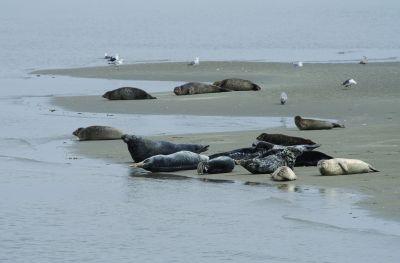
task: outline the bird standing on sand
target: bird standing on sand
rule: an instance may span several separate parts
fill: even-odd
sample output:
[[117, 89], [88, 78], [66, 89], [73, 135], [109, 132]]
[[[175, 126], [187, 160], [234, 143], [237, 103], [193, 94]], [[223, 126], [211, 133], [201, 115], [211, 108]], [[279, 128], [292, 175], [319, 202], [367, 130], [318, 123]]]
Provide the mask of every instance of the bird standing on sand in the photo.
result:
[[196, 58], [187, 65], [193, 66], [198, 65], [199, 65], [199, 57], [194, 57]]
[[299, 61], [297, 62], [293, 62], [293, 66], [296, 68], [303, 67], [303, 62]]
[[288, 98], [287, 94], [284, 92], [282, 92], [280, 97], [280, 101], [283, 106], [286, 102], [287, 102]]
[[342, 84], [342, 86], [343, 86], [347, 88], [352, 87], [350, 86], [355, 85], [358, 83], [353, 79], [349, 79], [345, 80]]
[[359, 63], [359, 64], [366, 65], [368, 62], [368, 58], [365, 56], [364, 55], [362, 59]]

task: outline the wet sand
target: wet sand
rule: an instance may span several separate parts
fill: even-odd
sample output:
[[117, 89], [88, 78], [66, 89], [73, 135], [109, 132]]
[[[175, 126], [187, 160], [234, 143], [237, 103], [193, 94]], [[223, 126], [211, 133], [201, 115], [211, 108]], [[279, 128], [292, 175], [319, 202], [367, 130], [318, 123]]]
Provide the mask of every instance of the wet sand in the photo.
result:
[[[297, 181], [289, 183], [280, 183], [284, 188], [299, 185], [313, 185], [325, 187], [341, 187], [356, 190], [370, 196], [359, 203], [374, 214], [397, 220], [400, 220], [400, 178], [396, 168], [400, 155], [399, 114], [400, 106], [399, 87], [400, 63], [371, 63], [365, 66], [356, 64], [305, 64], [304, 68], [294, 69], [290, 64], [276, 63], [222, 62], [203, 62], [197, 67], [189, 67], [182, 63], [138, 64], [121, 66], [118, 70], [113, 67], [97, 67], [93, 68], [44, 70], [33, 72], [37, 74], [55, 74], [80, 77], [141, 80], [198, 81], [211, 82], [228, 77], [238, 77], [253, 80], [262, 86], [262, 92], [235, 92], [186, 96], [176, 96], [171, 92], [156, 93], [158, 100], [140, 101], [106, 101], [101, 96], [57, 97], [52, 100], [56, 105], [71, 111], [142, 114], [174, 114], [220, 116], [291, 116], [298, 115], [343, 120], [347, 128], [322, 131], [299, 131], [295, 128], [283, 128], [254, 131], [152, 137], [156, 139], [166, 139], [178, 142], [210, 143], [209, 154], [250, 145], [261, 132], [280, 133], [308, 138], [323, 145], [319, 150], [335, 157], [354, 158], [369, 162], [382, 172], [376, 173], [327, 177], [319, 176], [316, 167], [296, 168], [295, 172], [300, 177]], [[105, 159], [111, 162], [128, 164], [131, 160], [126, 147], [121, 141], [104, 141], [102, 142], [81, 142], [74, 145], [71, 150], [82, 156]], [[274, 184], [267, 175], [252, 175], [237, 165], [233, 173], [227, 174], [200, 176], [203, 178], [246, 181], [250, 182]], [[350, 77], [357, 80], [358, 85], [348, 90], [342, 90], [339, 83]], [[279, 105], [279, 94], [283, 91], [287, 92], [289, 97], [288, 105]], [[195, 171], [184, 171], [173, 174], [198, 178]]]

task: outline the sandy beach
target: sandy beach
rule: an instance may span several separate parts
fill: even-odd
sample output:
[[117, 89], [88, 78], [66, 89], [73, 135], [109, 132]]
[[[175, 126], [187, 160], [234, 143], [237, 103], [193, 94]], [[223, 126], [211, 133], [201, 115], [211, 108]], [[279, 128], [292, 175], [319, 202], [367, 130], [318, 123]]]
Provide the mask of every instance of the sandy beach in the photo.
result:
[[[122, 65], [117, 69], [113, 67], [104, 67], [40, 70], [31, 74], [60, 75], [78, 77], [134, 80], [189, 81], [211, 82], [225, 78], [234, 77], [252, 80], [261, 86], [263, 90], [256, 92], [235, 92], [181, 96], [177, 96], [170, 92], [154, 93], [158, 100], [138, 101], [108, 101], [99, 96], [75, 96], [55, 97], [52, 101], [55, 105], [71, 111], [82, 112], [135, 114], [220, 116], [265, 116], [292, 117], [296, 115], [319, 118], [336, 119], [344, 123], [347, 128], [321, 131], [300, 131], [295, 128], [277, 128], [265, 130], [238, 132], [232, 132], [151, 137], [177, 142], [187, 142], [211, 144], [207, 154], [249, 146], [261, 132], [280, 133], [308, 138], [322, 145], [319, 150], [335, 157], [360, 159], [370, 163], [382, 172], [376, 173], [327, 177], [320, 177], [316, 167], [299, 167], [294, 170], [300, 179], [290, 183], [273, 183], [267, 175], [253, 175], [237, 165], [233, 173], [201, 176], [203, 178], [272, 184], [276, 184], [283, 188], [294, 189], [298, 186], [316, 186], [348, 188], [365, 194], [369, 197], [359, 203], [373, 214], [396, 220], [400, 220], [400, 180], [397, 165], [400, 154], [400, 119], [398, 113], [400, 109], [399, 85], [400, 63], [371, 63], [367, 65], [351, 64], [305, 64], [304, 68], [296, 69], [288, 63], [236, 62], [203, 62], [197, 67], [189, 67], [184, 63], [170, 63]], [[108, 162], [121, 163], [125, 165], [132, 161], [125, 145], [122, 141], [100, 141], [96, 142], [78, 142], [73, 145], [71, 151], [81, 156], [104, 159]], [[347, 78], [354, 78], [358, 82], [357, 86], [344, 90], [339, 84]], [[289, 102], [285, 105], [279, 105], [279, 95], [283, 90], [289, 95]], [[199, 178], [195, 171], [181, 171], [173, 174]], [[133, 122], [131, 130], [136, 130]]]

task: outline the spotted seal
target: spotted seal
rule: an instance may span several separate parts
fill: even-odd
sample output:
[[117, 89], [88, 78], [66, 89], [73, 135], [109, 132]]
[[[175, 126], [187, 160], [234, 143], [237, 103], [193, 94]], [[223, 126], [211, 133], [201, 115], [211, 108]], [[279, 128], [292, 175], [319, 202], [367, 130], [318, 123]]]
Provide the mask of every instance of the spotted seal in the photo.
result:
[[196, 153], [200, 153], [208, 150], [209, 145], [191, 144], [177, 144], [165, 141], [153, 141], [148, 139], [133, 135], [124, 134], [121, 138], [127, 145], [132, 158], [136, 162], [140, 162], [152, 156], [161, 154], [166, 155], [181, 151], [190, 151]]
[[121, 139], [123, 132], [115, 128], [107, 126], [90, 126], [85, 128], [81, 127], [77, 129], [72, 134], [78, 137], [80, 141], [89, 140], [108, 140]]
[[329, 175], [327, 176], [334, 175], [355, 174], [359, 173], [380, 172], [369, 164], [363, 161], [355, 159], [335, 158], [333, 159], [320, 161], [317, 166], [321, 175]]
[[292, 181], [297, 179], [297, 177], [295, 173], [294, 173], [292, 169], [286, 166], [281, 166], [283, 167], [280, 167], [276, 170], [273, 173], [271, 177], [272, 180], [277, 181]]
[[190, 82], [183, 85], [174, 88], [174, 93], [177, 95], [188, 95], [199, 94], [210, 93], [225, 92], [229, 92], [232, 90], [226, 89], [218, 86], [197, 82]]
[[196, 169], [199, 163], [208, 161], [210, 157], [203, 155], [199, 154], [188, 151], [181, 151], [166, 155], [157, 155], [147, 158], [141, 162], [132, 164], [131, 167], [141, 168], [153, 172], [169, 172], [183, 170], [192, 170]]
[[303, 118], [299, 116], [295, 116], [294, 121], [295, 121], [295, 125], [301, 130], [319, 130], [337, 128], [344, 128], [344, 125], [337, 123], [324, 120], [306, 119]]
[[137, 100], [152, 99], [156, 99], [156, 97], [154, 97], [149, 94], [143, 90], [137, 88], [131, 87], [123, 87], [110, 91], [105, 92], [102, 97], [111, 100]]
[[229, 78], [231, 79], [226, 79], [219, 81], [214, 82], [213, 85], [217, 86], [234, 91], [257, 91], [261, 89], [262, 88], [258, 85], [248, 80], [241, 79], [235, 78]]
[[299, 145], [311, 145], [316, 144], [315, 142], [309, 139], [307, 139], [299, 137], [290, 136], [282, 134], [275, 134], [261, 133], [256, 139], [260, 141], [265, 141], [274, 144], [286, 146]]
[[197, 170], [198, 174], [204, 174], [208, 173], [209, 174], [224, 173], [228, 173], [232, 171], [234, 169], [235, 163], [233, 159], [227, 156], [221, 156], [216, 158], [215, 158], [205, 162], [200, 162], [198, 165]]

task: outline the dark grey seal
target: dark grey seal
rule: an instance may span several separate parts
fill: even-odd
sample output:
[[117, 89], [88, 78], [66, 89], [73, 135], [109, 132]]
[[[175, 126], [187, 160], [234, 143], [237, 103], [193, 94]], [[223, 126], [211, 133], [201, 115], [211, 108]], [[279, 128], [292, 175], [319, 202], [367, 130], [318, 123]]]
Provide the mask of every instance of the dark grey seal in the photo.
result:
[[306, 151], [296, 158], [295, 167], [310, 166], [317, 166], [318, 162], [322, 160], [326, 160], [333, 159], [333, 157], [326, 154], [322, 152], [316, 151]]
[[156, 99], [156, 97], [154, 97], [149, 94], [143, 90], [137, 88], [129, 87], [123, 87], [111, 91], [107, 91], [102, 97], [110, 100], [137, 100], [152, 99]]
[[123, 132], [115, 128], [107, 126], [90, 126], [85, 128], [81, 127], [77, 129], [73, 132], [73, 135], [77, 136], [81, 141], [88, 140], [108, 140], [121, 139]]
[[301, 130], [320, 130], [336, 128], [344, 128], [344, 125], [338, 123], [332, 122], [325, 120], [305, 119], [299, 116], [295, 116], [294, 121], [295, 121], [295, 125]]
[[152, 156], [159, 155], [166, 155], [181, 151], [190, 151], [196, 153], [200, 153], [208, 150], [209, 145], [189, 144], [177, 144], [165, 141], [154, 141], [137, 136], [125, 134], [121, 137], [127, 145], [132, 158], [136, 162], [140, 162]]
[[232, 90], [226, 89], [218, 86], [197, 82], [190, 82], [183, 85], [174, 88], [174, 93], [177, 95], [190, 95], [197, 94], [210, 93], [225, 92], [229, 92]]
[[274, 144], [286, 146], [299, 145], [311, 145], [316, 144], [315, 142], [309, 139], [302, 138], [300, 137], [290, 136], [282, 134], [275, 134], [261, 133], [257, 138], [257, 140], [261, 141], [265, 141]]
[[146, 159], [141, 162], [130, 165], [133, 167], [140, 168], [153, 172], [170, 172], [182, 170], [192, 170], [196, 169], [199, 163], [203, 161], [208, 161], [209, 157], [188, 151], [180, 151], [175, 153], [167, 155], [157, 155], [150, 157]]
[[212, 174], [223, 173], [227, 173], [231, 172], [234, 168], [235, 167], [235, 163], [233, 159], [229, 157], [225, 156], [221, 156], [216, 158], [208, 161], [204, 161], [199, 163], [197, 169], [198, 174]]
[[229, 79], [225, 79], [221, 81], [217, 81], [212, 84], [216, 86], [217, 86], [234, 91], [257, 91], [261, 89], [261, 87], [254, 83], [248, 80], [233, 78]]

